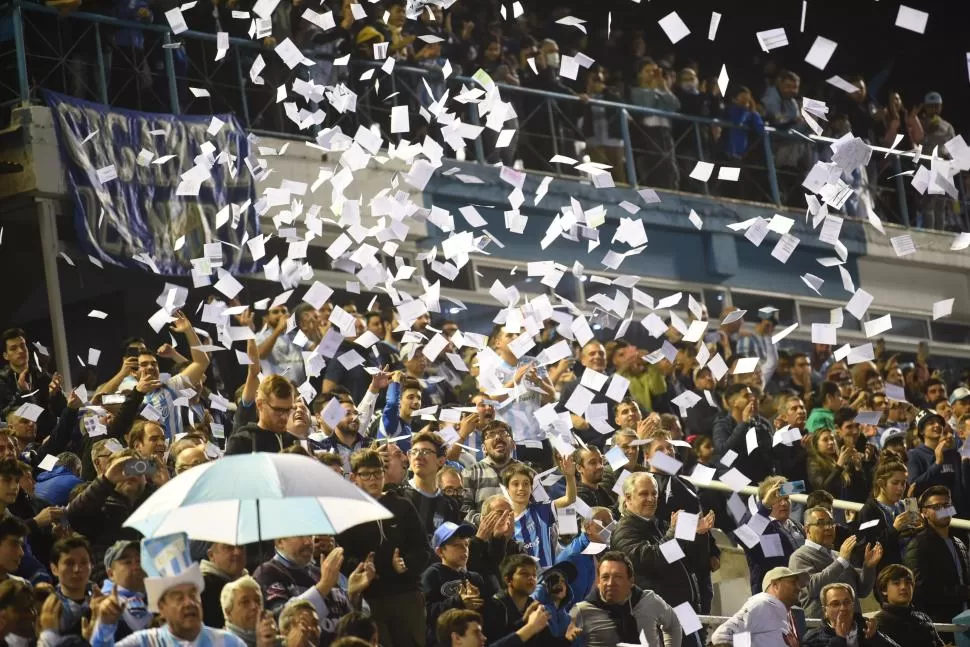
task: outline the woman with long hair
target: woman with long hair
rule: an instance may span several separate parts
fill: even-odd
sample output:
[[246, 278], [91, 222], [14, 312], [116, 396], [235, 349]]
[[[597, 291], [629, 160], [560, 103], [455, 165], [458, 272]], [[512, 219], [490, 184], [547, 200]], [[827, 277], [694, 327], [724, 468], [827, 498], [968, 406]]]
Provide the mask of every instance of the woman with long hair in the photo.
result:
[[903, 463], [891, 460], [879, 463], [875, 473], [871, 495], [858, 514], [859, 526], [875, 519], [879, 523], [866, 534], [866, 543], [879, 541], [884, 549], [883, 557], [877, 568], [877, 573], [889, 564], [902, 563], [904, 548], [910, 537], [922, 527], [922, 520], [917, 512], [907, 512], [903, 499], [906, 494], [907, 468]]

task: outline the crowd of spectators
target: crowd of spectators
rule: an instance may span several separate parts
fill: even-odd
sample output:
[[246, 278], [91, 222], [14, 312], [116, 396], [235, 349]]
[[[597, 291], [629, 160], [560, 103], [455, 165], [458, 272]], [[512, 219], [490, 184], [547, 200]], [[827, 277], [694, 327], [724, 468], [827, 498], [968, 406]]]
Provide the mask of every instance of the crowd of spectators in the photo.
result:
[[[650, 354], [624, 338], [570, 342], [547, 320], [477, 335], [425, 313], [407, 322], [326, 302], [319, 310], [304, 302], [291, 313], [283, 301], [258, 318], [250, 310], [232, 315], [239, 328], [253, 329], [246, 344], [246, 380], [235, 389], [216, 380], [204, 337], [181, 311], [173, 311], [170, 342], [155, 351], [140, 337], [122, 341], [118, 371], [95, 387], [67, 392], [28, 330], [10, 329], [2, 333], [5, 365], [0, 371], [0, 407], [7, 412], [0, 437], [0, 634], [9, 644], [151, 645], [220, 639], [235, 647], [388, 645], [614, 645], [618, 643], [729, 646], [735, 634], [748, 632], [754, 645], [830, 645], [838, 637], [860, 645], [943, 645], [932, 623], [947, 623], [967, 609], [970, 573], [965, 532], [949, 527], [952, 517], [970, 515], [970, 392], [965, 381], [945, 383], [924, 352], [907, 364], [876, 343], [874, 360], [848, 364], [823, 344], [804, 354], [772, 344], [777, 312], [767, 307], [747, 323], [734, 315], [698, 344], [686, 343], [674, 326], [662, 335], [664, 349]], [[285, 537], [263, 546], [192, 542], [202, 581], [148, 577], [137, 531], [122, 526], [126, 518], [170, 479], [232, 454], [291, 452], [328, 465], [394, 513], [393, 522], [366, 522], [334, 536]], [[721, 553], [714, 528], [745, 551], [753, 598], [709, 637], [694, 625], [697, 614], [710, 613]], [[758, 485], [750, 499], [695, 486], [710, 479]], [[874, 624], [861, 617], [859, 600], [873, 593], [883, 608]], [[821, 628], [805, 632], [791, 608], [824, 620]], [[832, 505], [834, 498], [864, 504], [857, 514]], [[735, 374], [739, 358], [758, 358], [757, 368]], [[791, 492], [807, 492], [808, 506], [792, 503]], [[566, 351], [560, 360], [542, 361], [558, 349]]]
[[[813, 133], [801, 110], [803, 91], [798, 73], [768, 63], [734, 71], [723, 95], [714, 69], [704, 69], [687, 46], [673, 50], [667, 41], [649, 40], [641, 29], [615, 22], [611, 31], [590, 27], [589, 34], [555, 21], [570, 14], [565, 6], [545, 15], [530, 6], [518, 18], [503, 20], [498, 2], [456, 2], [443, 11], [436, 3], [419, 3], [409, 18], [404, 0], [359, 3], [355, 12], [349, 0], [283, 0], [263, 26], [254, 21], [249, 2], [215, 0], [208, 11], [199, 6], [184, 12], [191, 29], [206, 33], [222, 32], [261, 43], [265, 50], [240, 48], [218, 63], [216, 43], [186, 37], [180, 48], [162, 50], [159, 34], [130, 29], [103, 28], [110, 102], [126, 107], [155, 110], [168, 96], [165, 56], [172, 54], [183, 112], [206, 113], [231, 111], [242, 118], [242, 100], [248, 102], [249, 127], [294, 133], [309, 125], [285, 104], [296, 100], [295, 85], [282, 103], [276, 88], [300, 79], [322, 85], [344, 83], [359, 96], [361, 123], [379, 122], [388, 133], [390, 104], [407, 102], [413, 110], [411, 139], [437, 134], [418, 113], [459, 85], [442, 78], [442, 72], [471, 76], [481, 68], [499, 83], [578, 97], [584, 102], [560, 101], [548, 105], [540, 96], [508, 92], [502, 96], [516, 111], [500, 126], [516, 133], [497, 148], [498, 131], [486, 128], [481, 137], [486, 162], [546, 171], [571, 172], [568, 166], [549, 163], [555, 154], [610, 165], [614, 181], [625, 182], [634, 174], [640, 185], [761, 201], [771, 201], [762, 134], [766, 125], [807, 136]], [[874, 89], [859, 74], [846, 80], [858, 89], [850, 94], [825, 84], [813, 98], [828, 100], [828, 119], [820, 122], [823, 136], [838, 138], [849, 132], [871, 144], [911, 151], [916, 147], [948, 157], [943, 145], [957, 134], [943, 115], [943, 97], [931, 87], [923, 97], [902, 97], [880, 76]], [[866, 217], [858, 202], [863, 199], [888, 220], [899, 219], [895, 174], [910, 169], [911, 161], [896, 167], [893, 158], [875, 154], [869, 163], [843, 175], [855, 195], [840, 209], [851, 217]], [[771, 147], [783, 204], [804, 208], [802, 181], [814, 162], [832, 158], [828, 143], [813, 144], [798, 136], [775, 136]], [[80, 25], [52, 18], [36, 22], [40, 39], [47, 28], [76, 30], [64, 90], [96, 99], [96, 49], [91, 35]], [[960, 200], [934, 190], [918, 194], [905, 177], [910, 222], [932, 229], [961, 231], [966, 225]], [[61, 11], [77, 8], [146, 23], [166, 24], [167, 3], [138, 0], [111, 5], [77, 1], [56, 3]], [[627, 119], [635, 169], [628, 175], [620, 112], [587, 102], [591, 97], [700, 118], [718, 118], [724, 125], [708, 125], [651, 114], [634, 113]], [[708, 186], [688, 177], [699, 159], [745, 167], [741, 182], [711, 181]], [[395, 63], [429, 71], [428, 83], [399, 69], [392, 84], [354, 64], [374, 61], [383, 46]], [[292, 70], [271, 50], [289, 37], [315, 64]], [[357, 116], [334, 111], [319, 95], [311, 99], [325, 113], [312, 126], [353, 123]], [[53, 83], [49, 63], [40, 56], [29, 60], [34, 83]], [[260, 84], [242, 86], [231, 57], [237, 56], [244, 74], [258, 62]], [[589, 56], [595, 63], [563, 75], [562, 57]], [[332, 12], [334, 26], [326, 30], [303, 16], [307, 10], [320, 14]], [[189, 88], [211, 89], [211, 98], [198, 99]], [[334, 65], [333, 60], [351, 54], [350, 65]]]

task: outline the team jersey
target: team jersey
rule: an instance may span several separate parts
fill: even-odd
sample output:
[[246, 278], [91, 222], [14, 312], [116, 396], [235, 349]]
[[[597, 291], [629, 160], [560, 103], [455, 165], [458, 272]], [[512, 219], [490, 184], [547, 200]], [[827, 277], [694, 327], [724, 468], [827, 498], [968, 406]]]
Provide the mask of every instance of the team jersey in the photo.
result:
[[538, 560], [540, 569], [548, 568], [554, 564], [557, 551], [558, 540], [556, 527], [557, 519], [554, 503], [541, 503], [533, 502], [514, 520], [514, 538], [522, 544], [525, 552]]

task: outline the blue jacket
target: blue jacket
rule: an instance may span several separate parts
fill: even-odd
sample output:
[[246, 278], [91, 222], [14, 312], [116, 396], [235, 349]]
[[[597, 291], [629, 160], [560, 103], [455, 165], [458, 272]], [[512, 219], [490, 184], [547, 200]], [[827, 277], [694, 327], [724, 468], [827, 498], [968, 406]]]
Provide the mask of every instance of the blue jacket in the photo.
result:
[[559, 552], [556, 558], [556, 563], [569, 562], [573, 564], [577, 571], [577, 576], [570, 586], [574, 596], [564, 607], [567, 611], [579, 601], [584, 600], [593, 588], [596, 581], [596, 564], [594, 556], [581, 554], [590, 544], [589, 538], [584, 532], [578, 536], [568, 545]]
[[759, 133], [764, 133], [764, 122], [759, 114], [732, 103], [727, 106], [725, 116], [727, 120], [742, 128], [727, 128], [722, 134], [721, 140], [724, 144], [724, 151], [727, 156], [738, 159], [742, 158], [748, 150], [749, 144], [749, 132], [745, 128], [752, 128]]
[[[138, 22], [151, 23], [153, 19], [153, 14], [150, 9], [150, 4], [145, 0], [121, 0], [116, 7], [116, 12], [119, 19], [131, 22]], [[144, 32], [139, 29], [123, 28], [116, 31], [114, 37], [116, 46], [127, 47], [138, 50], [144, 49]], [[138, 12], [142, 9], [149, 9], [149, 16], [145, 18], [139, 17]]]
[[49, 471], [40, 473], [36, 480], [35, 497], [55, 506], [65, 506], [71, 491], [75, 486], [85, 482], [66, 467], [61, 466]]
[[953, 505], [959, 516], [964, 516], [968, 508], [964, 489], [968, 462], [962, 461], [959, 453], [955, 448], [944, 451], [944, 461], [942, 465], [936, 465], [935, 451], [924, 445], [919, 445], [908, 452], [908, 478], [910, 483], [916, 485], [914, 496], [918, 496], [929, 487], [936, 485], [942, 485], [950, 488]]
[[398, 382], [392, 382], [387, 389], [386, 400], [381, 421], [381, 427], [378, 437], [387, 438], [393, 438], [399, 436], [408, 436], [396, 442], [399, 448], [405, 452], [409, 451], [411, 443], [410, 438], [412, 431], [410, 423], [403, 421], [400, 417], [399, 410], [402, 391], [402, 385]]
[[564, 637], [571, 621], [571, 617], [568, 610], [574, 605], [576, 600], [571, 586], [567, 585], [566, 597], [560, 607], [556, 605], [547, 589], [540, 583], [537, 587], [533, 597], [545, 607], [549, 614], [550, 618], [548, 628], [552, 635], [560, 638]]

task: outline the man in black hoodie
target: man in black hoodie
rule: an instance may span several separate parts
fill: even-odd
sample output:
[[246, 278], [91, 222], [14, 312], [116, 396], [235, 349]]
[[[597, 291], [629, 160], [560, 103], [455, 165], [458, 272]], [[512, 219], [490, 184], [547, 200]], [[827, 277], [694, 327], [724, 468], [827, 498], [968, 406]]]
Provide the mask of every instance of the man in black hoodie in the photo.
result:
[[410, 501], [394, 492], [384, 492], [384, 467], [379, 452], [369, 449], [355, 452], [351, 458], [351, 481], [393, 513], [393, 519], [370, 522], [355, 526], [338, 535], [336, 542], [345, 549], [344, 572], [349, 574], [372, 553], [377, 576], [364, 595], [379, 630], [382, 645], [386, 647], [423, 647], [426, 643], [426, 613], [424, 601], [419, 586], [419, 578], [431, 559], [426, 532], [415, 508]]
[[[255, 402], [258, 414], [258, 423], [244, 426], [230, 436], [227, 442], [225, 453], [227, 455], [261, 452], [277, 453], [298, 442], [298, 437], [287, 432], [292, 430], [294, 425], [302, 426], [310, 424], [306, 408], [296, 405], [293, 384], [283, 376], [273, 374], [265, 377], [259, 385]], [[301, 415], [306, 421], [300, 420]]]
[[615, 511], [617, 502], [616, 497], [608, 488], [603, 485], [603, 478], [605, 470], [604, 458], [599, 449], [593, 446], [589, 446], [575, 451], [573, 457], [579, 478], [577, 485], [577, 497], [582, 500], [590, 507], [604, 507]]

